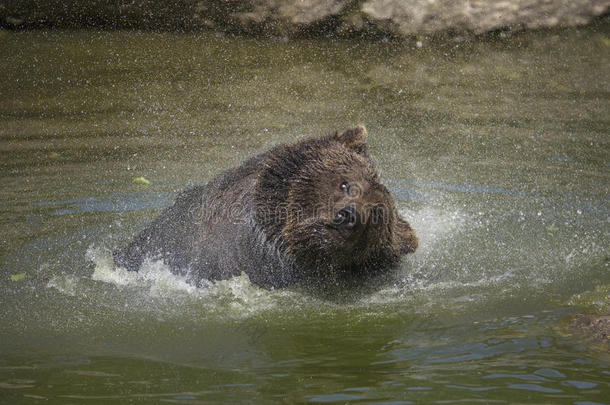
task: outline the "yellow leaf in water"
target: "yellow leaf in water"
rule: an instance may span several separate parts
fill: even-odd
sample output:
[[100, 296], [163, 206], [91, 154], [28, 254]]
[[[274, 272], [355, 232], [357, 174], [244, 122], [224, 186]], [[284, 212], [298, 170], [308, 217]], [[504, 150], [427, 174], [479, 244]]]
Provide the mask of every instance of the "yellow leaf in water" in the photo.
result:
[[19, 273], [11, 275], [11, 280], [15, 282], [19, 281], [25, 278], [26, 274], [24, 271], [23, 273]]
[[150, 184], [150, 181], [147, 179], [143, 177], [137, 177], [133, 179], [133, 183], [140, 185], [146, 185], [146, 186]]

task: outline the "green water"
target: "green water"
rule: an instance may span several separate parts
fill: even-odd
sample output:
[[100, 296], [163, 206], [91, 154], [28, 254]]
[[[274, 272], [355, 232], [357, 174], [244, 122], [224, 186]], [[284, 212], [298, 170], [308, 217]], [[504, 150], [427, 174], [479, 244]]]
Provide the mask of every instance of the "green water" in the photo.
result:
[[[518, 34], [505, 38], [427, 43], [420, 48], [410, 43], [320, 40], [278, 41], [196, 35], [125, 32], [0, 32], [0, 403], [294, 403], [472, 403], [583, 404], [610, 403], [610, 357], [608, 347], [571, 330], [566, 319], [579, 312], [610, 312], [610, 205], [610, 27], [605, 22], [589, 28]], [[220, 171], [276, 144], [357, 125], [367, 125], [372, 153], [402, 213], [420, 235], [420, 250], [405, 259], [395, 281], [378, 292], [329, 298], [314, 297], [298, 290], [264, 291], [242, 277], [195, 289], [157, 263], [148, 263], [137, 275], [112, 268], [107, 252], [126, 243], [185, 187], [207, 181]], [[151, 182], [148, 186], [132, 182], [141, 175]]]

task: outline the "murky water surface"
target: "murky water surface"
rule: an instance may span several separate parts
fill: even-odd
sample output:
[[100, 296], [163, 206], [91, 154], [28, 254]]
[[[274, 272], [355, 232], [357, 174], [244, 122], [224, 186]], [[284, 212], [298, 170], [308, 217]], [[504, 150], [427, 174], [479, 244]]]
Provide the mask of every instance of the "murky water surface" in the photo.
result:
[[[495, 40], [424, 43], [421, 48], [406, 43], [320, 40], [287, 42], [198, 35], [92, 31], [0, 33], [0, 402], [7, 403], [243, 402], [480, 403], [610, 404], [610, 357], [607, 347], [571, 331], [564, 319], [578, 312], [610, 312], [610, 205], [610, 28], [603, 24], [592, 28], [523, 34]], [[341, 129], [360, 123], [367, 125], [373, 155], [400, 208], [420, 234], [421, 250], [405, 259], [394, 283], [377, 292], [322, 298], [296, 290], [268, 291], [255, 288], [244, 276], [195, 289], [157, 263], [150, 263], [138, 274], [113, 269], [107, 252], [126, 243], [185, 187], [211, 179], [215, 174], [274, 144]], [[150, 180], [149, 186], [132, 182], [138, 176]]]

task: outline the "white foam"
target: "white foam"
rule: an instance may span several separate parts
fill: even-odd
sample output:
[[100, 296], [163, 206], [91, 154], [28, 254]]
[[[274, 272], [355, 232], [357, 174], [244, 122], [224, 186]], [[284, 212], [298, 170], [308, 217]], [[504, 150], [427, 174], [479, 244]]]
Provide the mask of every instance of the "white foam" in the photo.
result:
[[115, 267], [110, 252], [101, 248], [90, 247], [86, 254], [86, 258], [94, 263], [95, 267], [94, 272], [91, 277], [94, 281], [99, 281], [115, 285], [121, 287], [134, 287], [147, 288], [152, 295], [157, 296], [165, 296], [174, 292], [190, 294], [198, 294], [198, 289], [186, 282], [186, 278], [171, 273], [169, 268], [161, 262], [146, 260], [143, 264], [139, 272], [129, 271], [120, 267]]
[[[108, 250], [97, 247], [90, 247], [86, 255], [87, 259], [93, 262], [95, 267], [91, 279], [120, 289], [127, 290], [138, 295], [141, 302], [150, 299], [163, 298], [169, 306], [178, 304], [183, 308], [190, 305], [204, 306], [206, 312], [220, 312], [224, 314], [239, 317], [246, 316], [277, 307], [277, 297], [287, 294], [283, 292], [264, 290], [252, 284], [245, 273], [229, 279], [214, 282], [210, 281], [198, 288], [187, 281], [187, 277], [174, 274], [171, 269], [160, 261], [145, 260], [138, 271], [129, 271], [120, 267], [115, 267], [111, 254]], [[57, 287], [60, 283], [56, 282], [52, 287]], [[151, 311], [156, 308], [151, 305]], [[154, 303], [159, 306], [159, 301]]]

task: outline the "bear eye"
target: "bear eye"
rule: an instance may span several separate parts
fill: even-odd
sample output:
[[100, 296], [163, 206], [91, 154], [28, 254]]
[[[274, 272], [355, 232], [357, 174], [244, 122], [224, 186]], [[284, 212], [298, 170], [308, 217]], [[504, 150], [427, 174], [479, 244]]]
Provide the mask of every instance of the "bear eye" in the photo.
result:
[[345, 182], [345, 181], [341, 183], [340, 187], [341, 191], [346, 192], [348, 192], [349, 188], [349, 186], [348, 182]]

